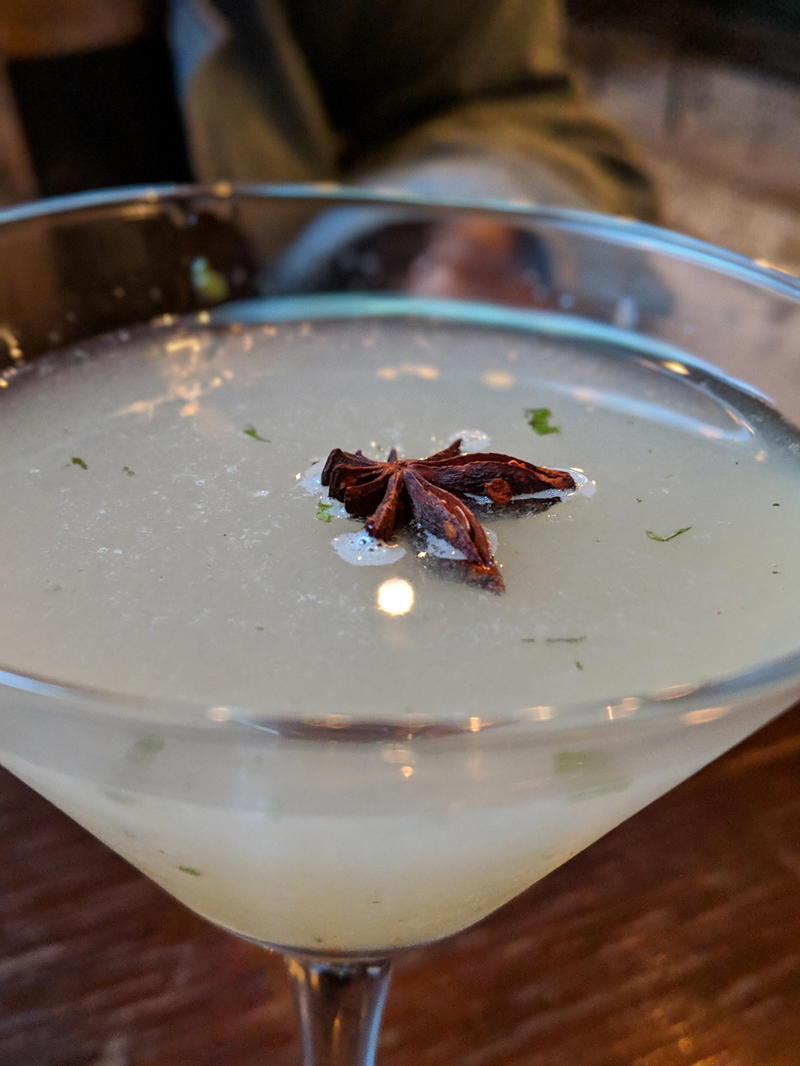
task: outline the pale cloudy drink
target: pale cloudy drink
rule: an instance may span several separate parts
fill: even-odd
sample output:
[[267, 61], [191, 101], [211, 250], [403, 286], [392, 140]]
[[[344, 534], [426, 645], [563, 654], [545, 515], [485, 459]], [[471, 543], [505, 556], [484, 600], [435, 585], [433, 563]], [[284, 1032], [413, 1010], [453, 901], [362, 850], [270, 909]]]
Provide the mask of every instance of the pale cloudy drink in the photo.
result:
[[[416, 316], [270, 321], [266, 303], [263, 324], [228, 326], [170, 322], [44, 359], [16, 377], [0, 396], [2, 659], [15, 671], [146, 699], [128, 718], [55, 716], [45, 736], [22, 707], [2, 745], [4, 763], [190, 906], [229, 928], [271, 943], [334, 952], [381, 950], [444, 936], [490, 911], [774, 715], [781, 699], [644, 714], [642, 697], [668, 687], [676, 694], [793, 651], [800, 620], [800, 460], [797, 435], [762, 402], [683, 363], [595, 342]], [[466, 450], [498, 452], [574, 474], [576, 487], [540, 513], [480, 511], [506, 588], [500, 596], [457, 580], [443, 546], [399, 527], [388, 544], [376, 543], [319, 482], [321, 463], [333, 447], [383, 460], [393, 447], [406, 459], [428, 456], [460, 437]], [[355, 720], [361, 732], [336, 739]]]

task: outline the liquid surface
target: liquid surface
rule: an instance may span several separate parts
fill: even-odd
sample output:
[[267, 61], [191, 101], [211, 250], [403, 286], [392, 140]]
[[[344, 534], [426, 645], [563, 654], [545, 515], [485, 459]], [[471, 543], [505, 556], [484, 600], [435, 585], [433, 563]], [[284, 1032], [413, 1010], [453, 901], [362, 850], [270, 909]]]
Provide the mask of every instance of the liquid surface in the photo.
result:
[[[246, 707], [281, 714], [482, 714], [652, 690], [722, 676], [794, 649], [800, 621], [798, 445], [756, 404], [743, 411], [686, 382], [680, 363], [667, 370], [596, 347], [462, 325], [390, 320], [291, 323], [218, 330], [185, 324], [152, 329], [46, 359], [0, 394], [3, 507], [0, 517], [2, 661], [17, 669], [117, 691]], [[391, 446], [407, 457], [428, 456], [466, 429], [484, 447], [548, 466], [583, 468], [595, 493], [578, 493], [539, 515], [486, 517], [508, 592], [498, 597], [445, 577], [418, 557], [420, 545], [402, 534], [370, 565], [358, 565], [360, 524], [313, 483], [314, 465], [336, 446], [382, 458]], [[558, 432], [535, 433], [530, 412], [542, 407]]]
[[[24, 692], [0, 689], [0, 756], [6, 765], [191, 908], [223, 926], [269, 943], [316, 952], [378, 952], [445, 936], [479, 919], [768, 720], [788, 699], [784, 690], [721, 706], [639, 717], [637, 700], [620, 700], [590, 726], [551, 714], [551, 704], [640, 692], [727, 674], [793, 650], [800, 620], [798, 437], [747, 394], [705, 380], [675, 360], [622, 357], [605, 345], [543, 339], [531, 333], [401, 318], [210, 329], [184, 322], [43, 359], [0, 392], [0, 553], [2, 658], [18, 669], [145, 696], [192, 699], [212, 708], [204, 728], [179, 731], [125, 717], [83, 714]], [[587, 486], [539, 515], [486, 518], [508, 591], [500, 597], [446, 578], [419, 553], [437, 548], [400, 534], [389, 547], [374, 544], [318, 484], [319, 461], [335, 446], [383, 457], [392, 445], [407, 457], [426, 456], [460, 435], [468, 448], [500, 451], [549, 466], [584, 468]], [[231, 703], [269, 714], [381, 717], [415, 713], [469, 718], [471, 732], [308, 741], [239, 725]], [[528, 707], [529, 729], [485, 728], [496, 714]]]

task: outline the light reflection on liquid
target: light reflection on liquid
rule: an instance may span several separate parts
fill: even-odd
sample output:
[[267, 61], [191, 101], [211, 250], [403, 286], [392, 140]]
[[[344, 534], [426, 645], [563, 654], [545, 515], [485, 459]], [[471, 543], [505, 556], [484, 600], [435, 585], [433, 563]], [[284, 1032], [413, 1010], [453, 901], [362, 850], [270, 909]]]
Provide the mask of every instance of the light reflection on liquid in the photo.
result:
[[429, 364], [420, 364], [407, 362], [396, 366], [391, 365], [380, 367], [376, 372], [376, 376], [383, 380], [390, 381], [395, 380], [402, 376], [416, 377], [422, 380], [435, 380], [439, 378], [440, 372], [438, 368]]
[[376, 602], [378, 609], [393, 617], [401, 616], [409, 613], [413, 608], [415, 601], [415, 591], [410, 582], [401, 578], [391, 578], [384, 581], [377, 587]]
[[492, 389], [500, 391], [513, 388], [517, 382], [515, 376], [507, 371], [498, 370], [487, 371], [480, 376], [483, 384]]
[[616, 704], [610, 705], [606, 708], [608, 720], [613, 720], [625, 717], [636, 712], [641, 707], [641, 700], [636, 697], [625, 697]]
[[696, 691], [697, 686], [693, 685], [675, 685], [662, 688], [658, 693], [659, 699], [664, 700], [679, 699], [689, 695]]
[[223, 368], [209, 377], [206, 355], [211, 340], [210, 336], [178, 336], [168, 341], [162, 348], [168, 357], [159, 359], [158, 365], [166, 384], [165, 391], [151, 399], [135, 401], [127, 406], [114, 412], [116, 416], [144, 415], [151, 418], [162, 405], [177, 401], [182, 401], [179, 412], [181, 418], [193, 418], [201, 413], [202, 405], [200, 401], [213, 389], [220, 388], [225, 382], [234, 379], [234, 372], [228, 368]]
[[729, 705], [715, 707], [703, 708], [686, 713], [682, 716], [682, 720], [689, 725], [704, 724], [722, 717], [732, 709]]
[[165, 345], [165, 350], [171, 354], [178, 352], [187, 350], [193, 353], [197, 353], [201, 351], [203, 347], [203, 343], [199, 338], [190, 336], [182, 336], [169, 341]]
[[533, 719], [539, 721], [550, 721], [553, 717], [553, 707], [544, 705], [529, 707], [528, 712]]

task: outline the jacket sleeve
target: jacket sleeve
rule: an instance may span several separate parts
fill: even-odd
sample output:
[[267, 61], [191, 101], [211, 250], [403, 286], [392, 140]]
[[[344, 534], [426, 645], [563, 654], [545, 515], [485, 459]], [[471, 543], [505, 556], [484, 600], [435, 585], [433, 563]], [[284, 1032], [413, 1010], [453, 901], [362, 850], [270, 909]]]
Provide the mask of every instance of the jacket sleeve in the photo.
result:
[[[608, 212], [652, 219], [656, 212], [653, 191], [627, 138], [590, 107], [566, 61], [563, 47], [564, 21], [562, 0], [340, 0], [335, 4], [320, 4], [318, 0], [288, 0], [287, 13], [324, 96], [332, 122], [339, 134], [345, 173], [361, 182], [381, 182], [425, 192], [488, 195], [595, 208]], [[338, 26], [331, 48], [332, 22]]]

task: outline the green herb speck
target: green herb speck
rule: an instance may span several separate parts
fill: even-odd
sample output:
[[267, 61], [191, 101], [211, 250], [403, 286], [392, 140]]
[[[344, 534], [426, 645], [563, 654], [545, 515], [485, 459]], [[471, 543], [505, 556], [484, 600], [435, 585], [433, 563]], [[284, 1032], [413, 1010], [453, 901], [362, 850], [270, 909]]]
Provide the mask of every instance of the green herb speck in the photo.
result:
[[563, 643], [568, 644], [575, 644], [583, 642], [587, 639], [586, 635], [579, 635], [581, 636], [556, 637], [546, 638], [546, 643], [549, 644]]
[[520, 639], [524, 643], [528, 643], [532, 644], [536, 643], [536, 638], [528, 637], [524, 637]]
[[579, 671], [583, 671], [584, 668], [582, 662], [581, 662], [577, 660], [575, 662], [575, 666]]
[[333, 521], [333, 517], [329, 512], [334, 507], [332, 503], [320, 500], [317, 505], [317, 509], [315, 514], [315, 518], [323, 522], [329, 523]]
[[138, 765], [145, 765], [164, 749], [165, 745], [164, 739], [156, 734], [146, 734], [134, 743], [130, 751], [129, 756], [130, 760]]
[[532, 430], [539, 435], [546, 435], [560, 432], [560, 427], [551, 424], [550, 420], [552, 416], [552, 411], [548, 408], [543, 407], [537, 408], [525, 409], [524, 416]]
[[645, 530], [647, 537], [658, 542], [667, 542], [672, 540], [693, 528], [691, 525], [686, 527], [682, 527], [667, 536], [662, 536], [657, 534], [650, 530]]
[[130, 477], [135, 476], [135, 471], [131, 468], [125, 464], [122, 469], [125, 474]]
[[196, 257], [191, 264], [191, 280], [193, 288], [201, 296], [212, 302], [219, 302], [227, 298], [230, 290], [227, 280], [223, 274], [213, 268], [206, 257]]
[[77, 466], [84, 470], [88, 469], [87, 463], [81, 458], [77, 456], [73, 456], [71, 459], [71, 464]]
[[270, 442], [270, 440], [260, 435], [254, 425], [248, 425], [243, 428], [243, 433], [260, 442]]
[[202, 876], [201, 872], [195, 868], [183, 865], [179, 865], [178, 870], [192, 876], [197, 877]]

